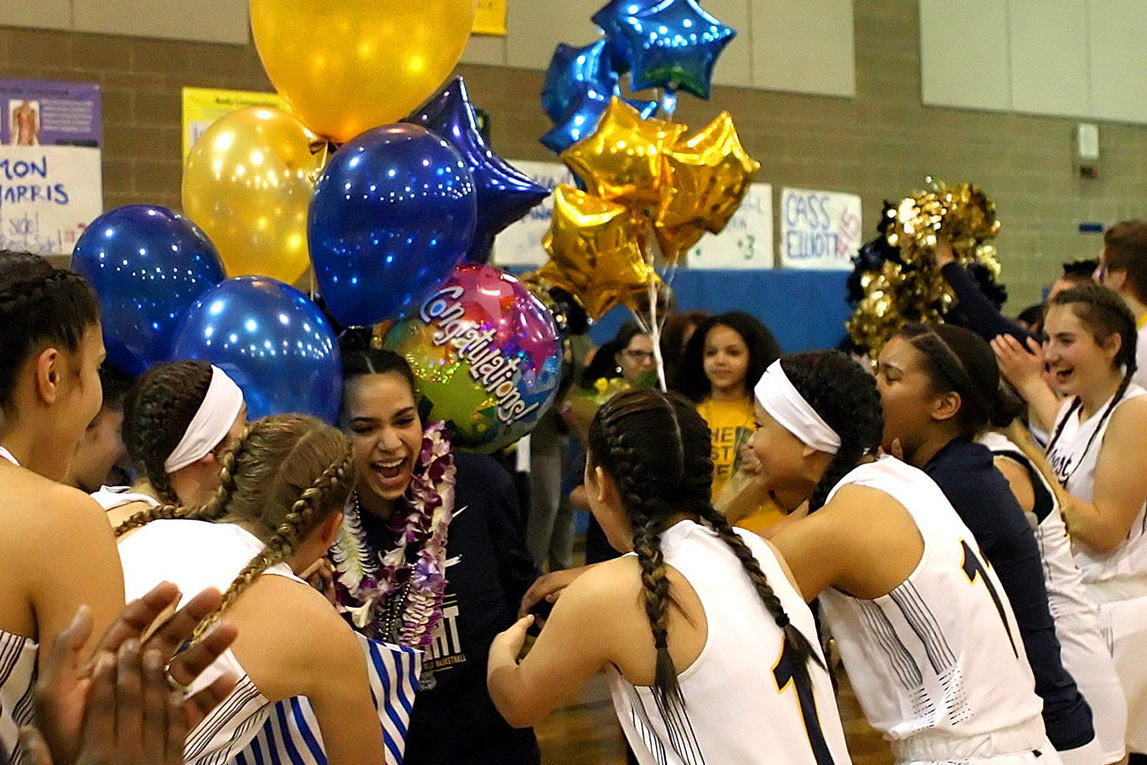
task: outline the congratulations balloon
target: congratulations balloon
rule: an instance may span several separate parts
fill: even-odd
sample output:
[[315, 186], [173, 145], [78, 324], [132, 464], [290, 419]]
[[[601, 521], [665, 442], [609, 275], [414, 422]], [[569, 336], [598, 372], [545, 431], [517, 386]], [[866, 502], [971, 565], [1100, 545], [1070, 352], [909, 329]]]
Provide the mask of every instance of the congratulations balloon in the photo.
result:
[[96, 218], [79, 238], [72, 253], [71, 268], [86, 278], [96, 291], [101, 304], [104, 340], [109, 359], [130, 374], [140, 374], [150, 365], [167, 359], [176, 325], [184, 312], [200, 294], [224, 279], [224, 271], [217, 252], [205, 234], [188, 219], [163, 207], [144, 205], [129, 205], [112, 210]]
[[457, 76], [416, 113], [404, 121], [423, 126], [443, 138], [458, 151], [473, 176], [477, 195], [477, 220], [474, 240], [466, 260], [484, 263], [489, 259], [495, 236], [507, 226], [520, 218], [549, 195], [549, 190], [512, 166], [490, 148], [478, 128], [476, 115], [462, 78]]
[[182, 186], [183, 211], [206, 231], [219, 250], [220, 256], [230, 275], [266, 275], [292, 284], [305, 273], [309, 263], [306, 236], [307, 211], [313, 188], [327, 158], [327, 142], [306, 129], [295, 117], [273, 108], [249, 107], [231, 112], [217, 120], [195, 144], [185, 162]]
[[555, 325], [546, 308], [516, 279], [487, 265], [464, 263], [422, 303], [416, 314], [394, 326], [384, 339], [385, 346], [405, 356], [413, 368], [431, 420], [444, 420], [454, 433], [454, 443], [466, 449], [489, 453], [512, 443], [530, 431], [555, 398], [561, 373], [561, 350]]
[[475, 0], [341, 0], [332, 3], [315, 0], [250, 0], [250, 22], [256, 47], [271, 81], [290, 104], [292, 110], [313, 132], [342, 143], [369, 129], [401, 119], [426, 99], [454, 69], [469, 38], [475, 15]]
[[250, 419], [291, 412], [313, 415], [333, 424], [339, 413], [342, 382], [340, 356], [334, 333], [324, 315], [307, 296], [291, 286], [267, 277], [246, 276], [227, 280], [195, 300], [177, 329], [171, 360], [204, 359], [224, 369], [243, 390]]
[[339, 149], [316, 184], [309, 214], [309, 244], [317, 283], [331, 313], [342, 325], [367, 325], [397, 317], [420, 302], [460, 262], [471, 246], [476, 220], [476, 194], [473, 178], [462, 157], [448, 142], [419, 126], [396, 123], [369, 131]]

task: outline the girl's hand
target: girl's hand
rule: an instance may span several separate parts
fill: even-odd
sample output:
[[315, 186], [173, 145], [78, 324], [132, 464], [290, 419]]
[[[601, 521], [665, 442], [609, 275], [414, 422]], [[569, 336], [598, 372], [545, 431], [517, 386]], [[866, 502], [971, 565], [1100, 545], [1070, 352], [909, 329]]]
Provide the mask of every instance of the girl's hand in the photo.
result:
[[1042, 346], [1035, 340], [1029, 338], [1026, 348], [1012, 335], [1000, 335], [992, 339], [991, 345], [996, 355], [1001, 373], [1026, 400], [1028, 397], [1025, 391], [1034, 383], [1042, 383], [1045, 365]]
[[490, 646], [491, 666], [496, 655], [500, 661], [515, 662], [522, 651], [527, 637], [527, 630], [534, 624], [534, 617], [531, 613], [517, 620], [512, 626], [495, 637]]
[[543, 575], [532, 584], [523, 597], [518, 614], [519, 617], [524, 617], [530, 613], [536, 604], [544, 600], [552, 604], [560, 597], [562, 591], [572, 583], [588, 566], [578, 568], [562, 570]]

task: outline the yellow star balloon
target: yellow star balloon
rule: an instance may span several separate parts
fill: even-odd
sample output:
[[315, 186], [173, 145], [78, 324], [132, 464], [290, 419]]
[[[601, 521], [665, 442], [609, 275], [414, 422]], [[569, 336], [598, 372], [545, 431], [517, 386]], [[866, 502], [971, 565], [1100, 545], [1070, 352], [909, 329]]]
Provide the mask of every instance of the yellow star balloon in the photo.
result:
[[543, 239], [543, 245], [552, 258], [537, 274], [578, 297], [590, 318], [598, 319], [619, 303], [636, 309], [642, 296], [647, 294], [651, 282], [657, 284], [660, 278], [645, 259], [643, 252], [643, 231], [625, 206], [604, 200], [565, 185], [558, 185], [554, 192], [554, 212], [550, 230]]
[[560, 157], [585, 184], [587, 189], [603, 199], [628, 204], [638, 213], [646, 206], [656, 206], [660, 201], [661, 187], [666, 174], [665, 151], [674, 144], [685, 130], [686, 126], [653, 119], [642, 119], [638, 111], [622, 99], [614, 96], [594, 133], [567, 149]]
[[706, 230], [715, 233], [721, 232], [742, 202], [760, 165], [746, 153], [741, 143], [731, 116], [723, 111], [718, 117], [692, 137], [678, 142], [665, 153], [667, 176], [663, 184], [656, 225], [658, 240], [667, 259], [672, 261], [696, 242]]

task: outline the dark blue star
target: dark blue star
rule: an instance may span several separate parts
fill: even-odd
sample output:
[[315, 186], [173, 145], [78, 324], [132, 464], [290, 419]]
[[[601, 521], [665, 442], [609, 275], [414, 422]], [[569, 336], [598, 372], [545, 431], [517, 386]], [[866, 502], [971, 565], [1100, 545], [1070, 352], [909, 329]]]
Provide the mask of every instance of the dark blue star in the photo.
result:
[[608, 40], [601, 39], [596, 42], [580, 48], [561, 43], [556, 48], [547, 71], [541, 97], [543, 109], [555, 123], [563, 121], [587, 87], [598, 93], [612, 94], [618, 89], [618, 76], [612, 69], [607, 50]]
[[512, 166], [490, 148], [479, 130], [475, 113], [462, 78], [458, 77], [449, 82], [418, 111], [403, 121], [426, 127], [449, 142], [461, 155], [472, 175], [477, 192], [477, 223], [473, 243], [467, 257], [470, 261], [484, 263], [488, 260], [495, 236], [507, 226], [520, 218], [550, 194], [546, 188]]

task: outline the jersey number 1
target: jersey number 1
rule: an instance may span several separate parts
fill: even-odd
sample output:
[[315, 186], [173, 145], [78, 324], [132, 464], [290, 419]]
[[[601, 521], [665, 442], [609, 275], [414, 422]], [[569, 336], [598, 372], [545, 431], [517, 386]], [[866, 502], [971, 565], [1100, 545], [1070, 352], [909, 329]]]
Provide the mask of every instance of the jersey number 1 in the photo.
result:
[[965, 541], [961, 540], [964, 556], [964, 560], [962, 568], [970, 583], [975, 584], [977, 578], [981, 579], [985, 585], [992, 599], [1009, 639], [1014, 654], [1018, 657], [1018, 651], [1007, 620], [1003, 604], [991, 580], [987, 575], [987, 570], [976, 554]]
[[782, 639], [782, 650], [773, 671], [778, 693], [783, 693], [790, 685], [794, 686], [807, 737], [817, 765], [835, 765], [820, 724], [811, 679], [807, 671], [803, 672], [797, 671], [796, 662], [792, 654], [792, 647], [789, 641]]

